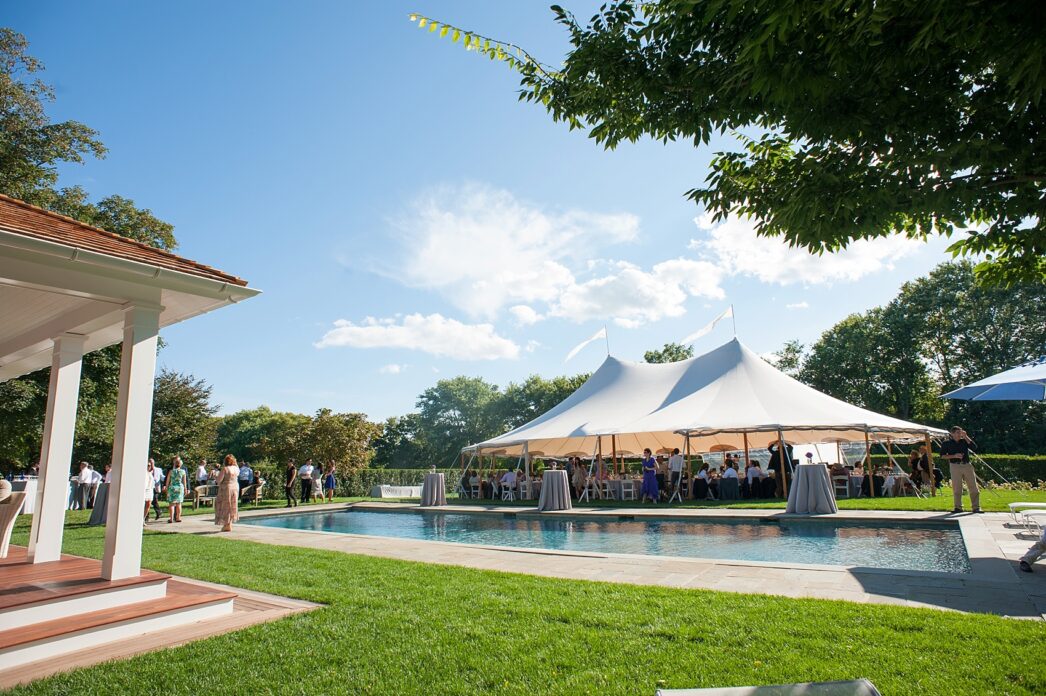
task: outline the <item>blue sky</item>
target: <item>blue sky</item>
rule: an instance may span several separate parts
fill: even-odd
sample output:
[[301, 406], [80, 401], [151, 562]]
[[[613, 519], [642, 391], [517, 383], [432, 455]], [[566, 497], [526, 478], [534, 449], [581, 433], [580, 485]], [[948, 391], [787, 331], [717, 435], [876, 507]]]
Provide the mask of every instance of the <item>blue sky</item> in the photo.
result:
[[[557, 63], [568, 44], [545, 4], [471, 1], [252, 3], [6, 2], [3, 23], [25, 34], [57, 92], [52, 117], [77, 119], [99, 130], [110, 152], [105, 160], [63, 169], [63, 185], [81, 184], [96, 197], [118, 192], [175, 224], [181, 254], [247, 278], [263, 296], [166, 330], [161, 364], [208, 380], [224, 412], [265, 404], [277, 409], [310, 412], [322, 407], [367, 413], [376, 419], [411, 411], [418, 394], [444, 376], [479, 375], [501, 386], [536, 372], [548, 376], [596, 369], [606, 350], [593, 344], [564, 366], [568, 350], [606, 323], [614, 355], [639, 360], [645, 350], [683, 338], [733, 303], [739, 337], [757, 352], [770, 352], [792, 337], [810, 343], [839, 319], [888, 301], [903, 283], [947, 259], [941, 240], [927, 244], [891, 239], [857, 245], [843, 255], [815, 258], [754, 236], [744, 220], [710, 228], [683, 193], [703, 181], [712, 152], [735, 146], [728, 137], [703, 148], [646, 141], [607, 152], [577, 131], [553, 123], [539, 106], [517, 103], [518, 82], [509, 70], [420, 30], [406, 18], [412, 10], [527, 47], [546, 62]], [[728, 322], [695, 344], [700, 353], [731, 338]], [[599, 3], [562, 2], [583, 18]]]

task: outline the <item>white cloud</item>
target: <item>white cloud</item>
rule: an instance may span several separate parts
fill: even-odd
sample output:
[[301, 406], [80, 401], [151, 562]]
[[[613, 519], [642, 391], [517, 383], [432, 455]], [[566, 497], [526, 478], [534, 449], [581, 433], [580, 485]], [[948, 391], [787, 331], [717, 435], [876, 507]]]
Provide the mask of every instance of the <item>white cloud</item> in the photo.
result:
[[799, 301], [801, 302], [786, 304], [786, 308], [790, 310], [805, 309], [809, 308], [809, 304], [805, 301]]
[[607, 275], [573, 285], [565, 290], [548, 314], [580, 322], [595, 318], [610, 317], [620, 326], [632, 328], [668, 317], [679, 317], [686, 313], [685, 303], [690, 295], [720, 299], [726, 295], [719, 285], [722, 274], [715, 266], [707, 262], [684, 259], [675, 259], [656, 264], [650, 272], [628, 262], [617, 262], [611, 272]]
[[531, 353], [533, 352], [542, 345], [539, 341], [535, 340], [528, 340], [528, 341], [525, 347], [526, 352]]
[[761, 237], [756, 234], [753, 221], [731, 215], [721, 223], [713, 223], [709, 214], [694, 219], [697, 226], [707, 234], [707, 238], [691, 240], [690, 246], [709, 255], [710, 259], [727, 272], [752, 276], [764, 282], [785, 285], [796, 283], [812, 285], [855, 280], [873, 273], [892, 268], [895, 261], [915, 253], [925, 246], [925, 242], [897, 235], [869, 240], [855, 240], [842, 251], [816, 256], [799, 247], [790, 247], [786, 241], [775, 237]]
[[399, 374], [406, 369], [407, 365], [403, 364], [403, 365], [394, 363], [381, 366], [378, 371], [381, 374]]
[[525, 326], [531, 325], [541, 321], [544, 317], [531, 307], [527, 305], [516, 305], [509, 308], [509, 311], [520, 325]]
[[431, 191], [414, 202], [409, 213], [396, 222], [403, 253], [399, 263], [383, 272], [411, 286], [439, 291], [458, 307], [473, 317], [493, 318], [504, 305], [552, 301], [575, 280], [569, 266], [584, 262], [594, 246], [634, 241], [639, 232], [639, 218], [629, 213], [599, 213], [581, 210], [549, 210], [518, 200], [510, 192], [473, 182], [459, 187], [442, 187]]
[[337, 320], [332, 328], [314, 345], [318, 348], [347, 346], [358, 348], [398, 348], [423, 351], [430, 354], [462, 360], [492, 360], [504, 358], [515, 359], [520, 355], [520, 347], [512, 341], [497, 334], [491, 324], [466, 324], [437, 314], [426, 315], [411, 314], [398, 318], [378, 319], [368, 316], [360, 325], [346, 320]]
[[551, 211], [517, 199], [507, 191], [476, 183], [455, 187], [441, 187], [419, 198], [396, 224], [401, 244], [400, 255], [384, 273], [409, 286], [436, 291], [471, 316], [490, 320], [508, 313], [518, 326], [527, 327], [552, 316], [572, 321], [611, 320], [622, 326], [632, 327], [685, 314], [687, 301], [693, 297], [721, 300], [725, 295], [721, 285], [726, 273], [710, 260], [687, 258], [667, 259], [646, 269], [628, 261], [615, 261], [605, 256], [605, 246], [635, 241], [639, 233], [639, 218], [627, 213], [600, 213], [579, 210]]

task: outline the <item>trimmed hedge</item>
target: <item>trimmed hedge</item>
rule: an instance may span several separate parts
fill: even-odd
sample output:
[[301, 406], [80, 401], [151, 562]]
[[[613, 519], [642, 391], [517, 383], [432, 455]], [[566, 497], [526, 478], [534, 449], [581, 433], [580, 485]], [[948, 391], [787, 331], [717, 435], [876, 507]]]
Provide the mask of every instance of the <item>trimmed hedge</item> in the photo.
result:
[[[336, 475], [336, 495], [342, 497], [368, 497], [372, 488], [377, 485], [420, 485], [428, 469], [376, 469], [366, 468], [348, 474], [342, 473]], [[267, 499], [281, 499], [285, 496], [283, 486], [285, 466], [265, 461], [250, 464], [256, 473], [260, 472], [267, 482], [263, 497]]]
[[[975, 467], [979, 476], [985, 479], [1001, 483], [1004, 479], [1012, 482], [1021, 481], [1033, 483], [1040, 480], [1046, 480], [1046, 455], [1023, 455], [985, 454], [980, 456], [995, 472], [974, 460]], [[948, 476], [946, 461], [942, 459], [935, 453], [934, 464]], [[887, 464], [887, 455], [883, 454], [872, 454], [873, 462], [877, 464]], [[894, 454], [895, 459], [905, 467], [907, 463], [907, 455]]]

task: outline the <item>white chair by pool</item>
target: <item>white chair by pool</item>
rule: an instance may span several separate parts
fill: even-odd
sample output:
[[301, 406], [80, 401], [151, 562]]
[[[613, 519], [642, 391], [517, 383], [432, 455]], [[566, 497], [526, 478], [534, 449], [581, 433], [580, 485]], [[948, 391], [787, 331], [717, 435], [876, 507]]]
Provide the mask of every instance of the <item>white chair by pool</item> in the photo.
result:
[[502, 495], [501, 497], [503, 501], [516, 501], [515, 492], [513, 487], [506, 485], [502, 485]]
[[1027, 530], [1038, 533], [1041, 533], [1046, 525], [1046, 510], [1040, 509], [1033, 509], [1029, 510], [1023, 510], [1021, 513], [1024, 525]]
[[601, 494], [604, 499], [609, 500], [615, 500], [616, 496], [614, 491], [611, 485], [609, 480], [604, 480], [602, 483], [602, 487]]
[[1024, 502], [1013, 502], [1008, 505], [1012, 520], [1016, 523], [1021, 522], [1017, 515], [1023, 510], [1046, 509], [1046, 503]]
[[587, 479], [584, 489], [582, 493], [581, 500], [594, 500], [599, 498], [599, 483], [597, 479], [591, 477]]

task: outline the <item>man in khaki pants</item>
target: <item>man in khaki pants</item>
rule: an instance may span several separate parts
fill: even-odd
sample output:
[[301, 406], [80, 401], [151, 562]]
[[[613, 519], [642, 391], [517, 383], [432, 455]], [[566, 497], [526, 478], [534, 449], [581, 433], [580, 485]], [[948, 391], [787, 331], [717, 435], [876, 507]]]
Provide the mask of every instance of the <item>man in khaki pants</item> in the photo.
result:
[[975, 443], [970, 439], [965, 430], [958, 426], [953, 426], [950, 430], [950, 439], [943, 443], [941, 449], [941, 456], [949, 461], [953, 489], [954, 513], [962, 513], [962, 502], [963, 482], [965, 482], [969, 491], [973, 513], [982, 513], [979, 503], [979, 491], [975, 473], [968, 454], [974, 450]]

